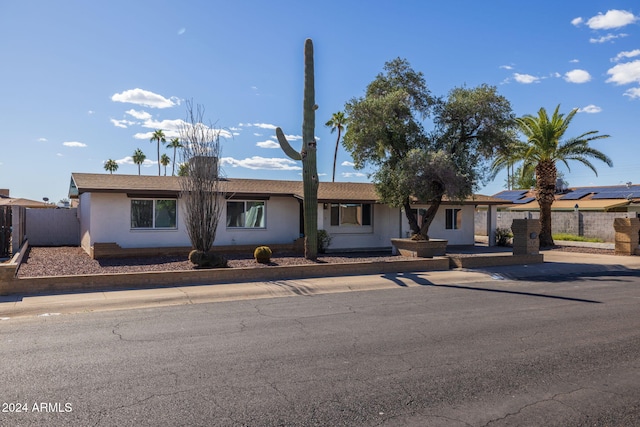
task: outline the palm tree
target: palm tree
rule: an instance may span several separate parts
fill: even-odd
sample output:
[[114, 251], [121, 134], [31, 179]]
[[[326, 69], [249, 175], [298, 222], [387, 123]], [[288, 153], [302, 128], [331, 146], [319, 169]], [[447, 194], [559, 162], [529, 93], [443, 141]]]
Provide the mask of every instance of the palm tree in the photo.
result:
[[333, 114], [330, 120], [325, 123], [325, 126], [330, 127], [332, 133], [337, 130], [338, 131], [335, 149], [334, 155], [333, 168], [332, 182], [335, 182], [335, 176], [337, 157], [338, 150], [339, 144], [341, 138], [341, 134], [347, 122], [347, 118], [344, 113], [344, 112], [340, 111]]
[[188, 164], [186, 163], [181, 163], [179, 166], [178, 176], [182, 176], [183, 177], [188, 175]]
[[133, 155], [133, 161], [137, 166], [138, 164], [138, 170], [139, 176], [141, 173], [141, 169], [140, 171], [141, 164], [146, 160], [146, 156], [139, 148], [137, 149], [136, 149]]
[[609, 166], [613, 166], [611, 159], [601, 152], [589, 146], [590, 141], [608, 138], [609, 135], [599, 135], [597, 131], [590, 131], [583, 133], [576, 137], [563, 140], [564, 135], [578, 109], [573, 109], [568, 115], [560, 114], [558, 105], [550, 119], [544, 107], [540, 109], [537, 116], [527, 115], [517, 119], [517, 124], [526, 141], [517, 143], [515, 149], [523, 161], [523, 166], [525, 170], [532, 167], [535, 169], [536, 184], [536, 199], [540, 207], [540, 247], [554, 246], [551, 227], [551, 207], [554, 201], [557, 176], [556, 162], [562, 162], [569, 169], [568, 161], [577, 161], [588, 167], [597, 175], [597, 170], [589, 159], [594, 158], [603, 162]]
[[150, 142], [156, 141], [157, 143], [157, 148], [158, 170], [158, 175], [160, 176], [161, 169], [160, 168], [160, 143], [166, 143], [166, 139], [164, 134], [162, 130], [160, 129], [159, 129], [155, 131], [150, 139]]
[[105, 170], [110, 172], [111, 174], [116, 171], [119, 167], [118, 163], [114, 160], [112, 159], [110, 159], [105, 162], [104, 167]]
[[172, 175], [175, 175], [176, 153], [177, 148], [181, 148], [183, 147], [179, 140], [179, 138], [174, 138], [165, 146], [168, 148], [173, 148], [173, 152], [172, 171]]
[[164, 152], [160, 158], [160, 163], [164, 168], [164, 176], [166, 176], [166, 168], [171, 161], [170, 157], [166, 154]]

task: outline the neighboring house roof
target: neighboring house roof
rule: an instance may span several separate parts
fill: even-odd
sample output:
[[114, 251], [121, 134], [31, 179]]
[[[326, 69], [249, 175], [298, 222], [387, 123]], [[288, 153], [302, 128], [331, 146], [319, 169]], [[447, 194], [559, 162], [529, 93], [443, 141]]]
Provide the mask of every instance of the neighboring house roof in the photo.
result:
[[0, 206], [18, 206], [32, 208], [56, 208], [56, 205], [50, 204], [44, 202], [21, 198], [0, 198]]
[[[106, 193], [124, 193], [143, 196], [177, 196], [181, 190], [180, 181], [183, 177], [109, 174], [72, 173], [69, 194], [69, 198], [77, 198], [80, 194], [89, 192]], [[296, 181], [224, 178], [224, 190], [229, 197], [241, 198], [280, 196], [289, 196], [302, 199], [304, 194], [303, 181]], [[377, 202], [378, 198], [373, 184], [369, 183], [335, 182], [320, 182], [318, 193], [318, 202]], [[472, 195], [463, 204], [505, 204], [505, 200], [483, 195]], [[444, 199], [443, 204], [460, 204], [457, 202], [450, 202]]]
[[[611, 186], [577, 187], [570, 188], [565, 192], [556, 194], [554, 203], [552, 205], [552, 210], [575, 210], [577, 204], [578, 210], [589, 210], [606, 211], [640, 203], [640, 185], [627, 184], [623, 185]], [[509, 200], [513, 203], [505, 208], [512, 211], [532, 211], [539, 210], [539, 205], [535, 199], [536, 194], [535, 190], [511, 190], [497, 193], [493, 196]]]

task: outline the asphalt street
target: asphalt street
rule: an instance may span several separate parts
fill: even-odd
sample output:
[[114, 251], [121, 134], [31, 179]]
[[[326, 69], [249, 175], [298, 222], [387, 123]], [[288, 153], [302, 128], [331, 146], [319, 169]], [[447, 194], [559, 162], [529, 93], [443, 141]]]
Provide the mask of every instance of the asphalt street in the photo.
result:
[[369, 278], [370, 292], [314, 293], [306, 282], [282, 282], [292, 296], [95, 312], [17, 317], [0, 322], [0, 355], [3, 386], [0, 392], [0, 425], [138, 426], [177, 425], [228, 426], [406, 426], [619, 426], [640, 425], [640, 278], [637, 271], [614, 266], [592, 272], [513, 269], [492, 271], [468, 281], [439, 283], [426, 273]]

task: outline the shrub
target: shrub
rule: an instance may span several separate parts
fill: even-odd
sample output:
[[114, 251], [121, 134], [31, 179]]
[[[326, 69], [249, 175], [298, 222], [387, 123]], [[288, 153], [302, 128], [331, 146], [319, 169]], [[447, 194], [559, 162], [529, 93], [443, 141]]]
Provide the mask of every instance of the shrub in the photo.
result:
[[496, 240], [496, 245], [499, 246], [508, 246], [508, 245], [513, 237], [513, 235], [510, 229], [508, 228], [496, 228], [495, 234]]
[[198, 250], [192, 250], [189, 254], [189, 261], [193, 264], [200, 268], [224, 268], [228, 267], [228, 263], [227, 259], [223, 256], [212, 251], [206, 252]]
[[322, 229], [317, 231], [317, 242], [318, 252], [321, 253], [325, 253], [326, 250], [331, 243], [332, 239], [332, 236], [325, 230]]
[[254, 257], [257, 262], [265, 264], [270, 262], [270, 257], [271, 259], [272, 252], [270, 248], [266, 246], [258, 246], [254, 251]]

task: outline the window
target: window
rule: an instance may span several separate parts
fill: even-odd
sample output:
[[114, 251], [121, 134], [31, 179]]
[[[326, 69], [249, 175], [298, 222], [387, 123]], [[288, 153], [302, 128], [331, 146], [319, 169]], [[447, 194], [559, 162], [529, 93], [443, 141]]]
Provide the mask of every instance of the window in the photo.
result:
[[158, 228], [167, 229], [175, 229], [177, 222], [177, 200], [157, 200], [146, 199], [142, 200], [131, 200], [131, 229], [154, 229]]
[[372, 223], [372, 204], [368, 203], [363, 204], [351, 203], [352, 204], [331, 204], [331, 226], [370, 226]]
[[227, 201], [227, 211], [226, 226], [230, 228], [265, 228], [265, 201]]
[[462, 225], [462, 209], [446, 209], [445, 213], [446, 215], [446, 229], [461, 229]]

